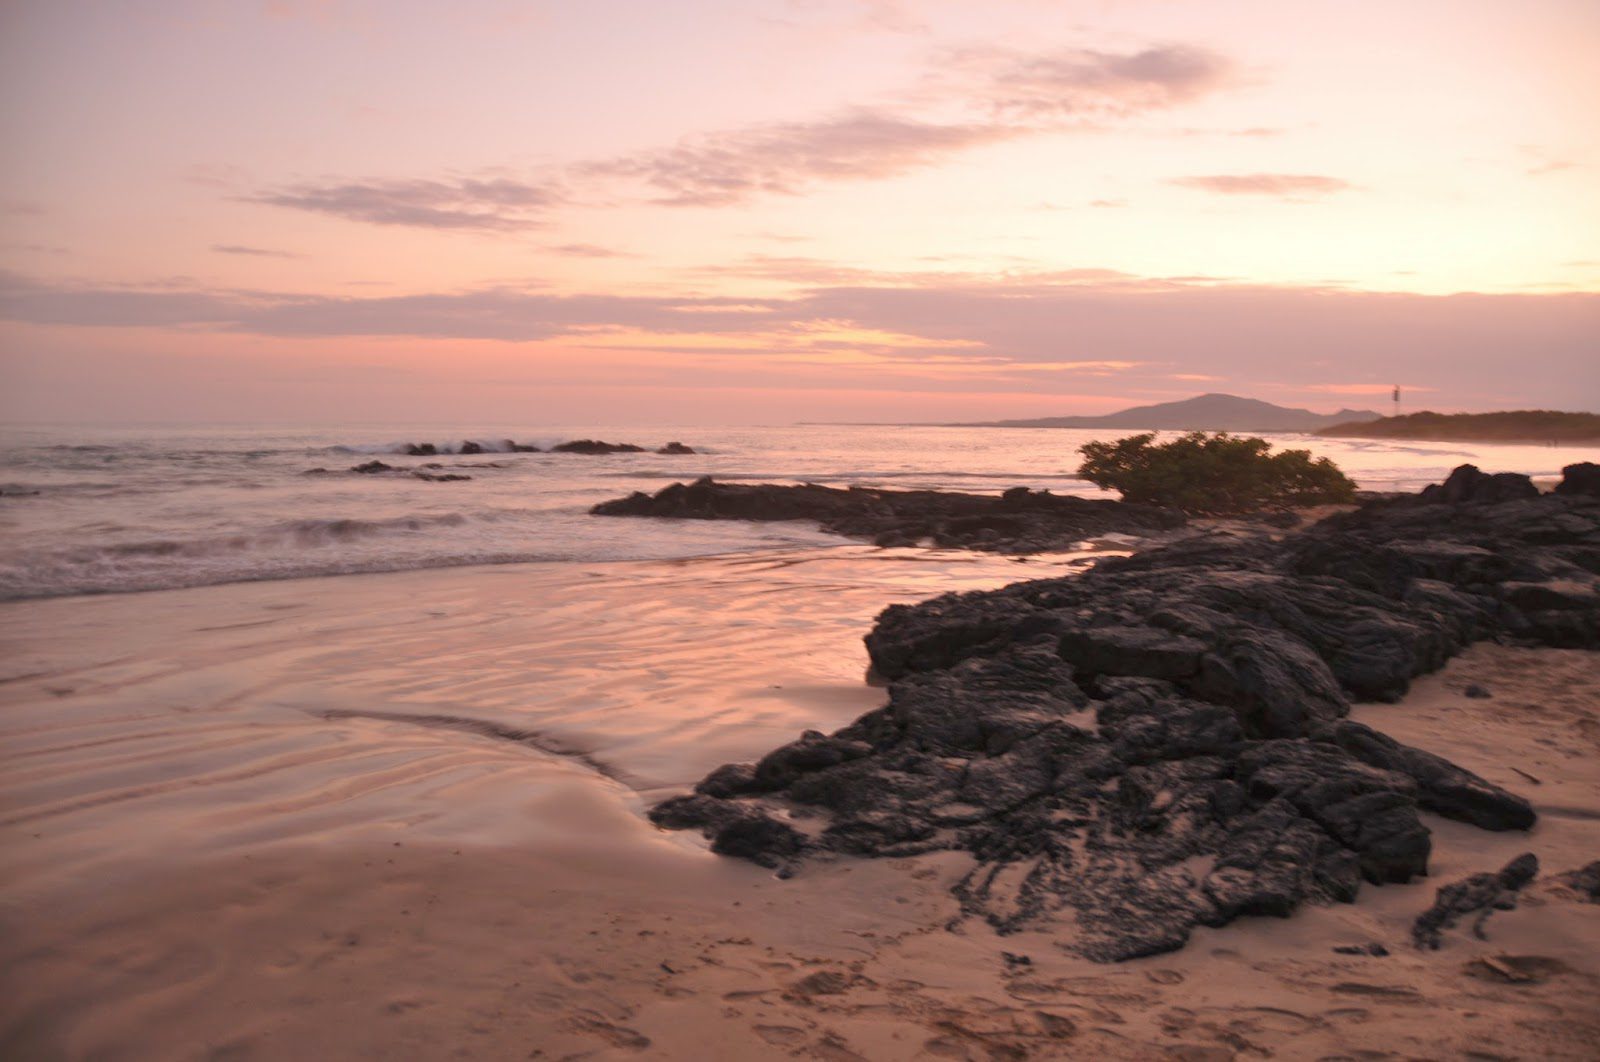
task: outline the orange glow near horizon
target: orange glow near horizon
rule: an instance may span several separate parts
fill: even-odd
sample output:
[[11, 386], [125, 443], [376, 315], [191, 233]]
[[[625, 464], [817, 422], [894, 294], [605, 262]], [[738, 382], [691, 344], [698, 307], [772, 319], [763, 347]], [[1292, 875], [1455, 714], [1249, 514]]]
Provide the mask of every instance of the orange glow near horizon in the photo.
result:
[[[0, 179], [0, 416], [96, 420], [121, 407], [143, 419], [307, 417], [369, 404], [394, 416], [501, 409], [506, 386], [535, 393], [534, 405], [575, 417], [650, 416], [649, 392], [706, 420], [830, 417], [878, 394], [882, 420], [1089, 413], [1216, 390], [1312, 407], [1384, 395], [1396, 381], [1444, 410], [1543, 406], [1600, 409], [1600, 66], [1600, 7], [1578, 0], [1420, 0], [1400, 5], [1316, 1], [1270, 8], [1244, 0], [1146, 4], [712, 0], [683, 11], [627, 0], [508, 13], [489, 1], [439, 9], [418, 0], [133, 8], [22, 0], [0, 12], [8, 166]], [[312, 380], [333, 396], [279, 393], [289, 379]]]

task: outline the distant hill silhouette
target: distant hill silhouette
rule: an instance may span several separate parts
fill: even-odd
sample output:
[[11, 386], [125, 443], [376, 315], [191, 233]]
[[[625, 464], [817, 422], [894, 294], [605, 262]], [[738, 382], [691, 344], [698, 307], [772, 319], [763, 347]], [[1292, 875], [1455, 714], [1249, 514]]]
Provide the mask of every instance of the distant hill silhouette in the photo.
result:
[[1525, 410], [1477, 414], [1441, 414], [1429, 411], [1359, 423], [1342, 423], [1319, 430], [1317, 434], [1325, 436], [1388, 439], [1406, 439], [1473, 442], [1600, 443], [1600, 415], [1592, 413]]
[[1351, 422], [1383, 419], [1379, 412], [1344, 409], [1332, 414], [1320, 414], [1304, 409], [1278, 406], [1264, 401], [1219, 393], [1208, 393], [1184, 400], [1136, 407], [1101, 416], [1055, 417], [962, 424], [953, 426], [1047, 428], [1091, 428], [1228, 431], [1308, 432]]

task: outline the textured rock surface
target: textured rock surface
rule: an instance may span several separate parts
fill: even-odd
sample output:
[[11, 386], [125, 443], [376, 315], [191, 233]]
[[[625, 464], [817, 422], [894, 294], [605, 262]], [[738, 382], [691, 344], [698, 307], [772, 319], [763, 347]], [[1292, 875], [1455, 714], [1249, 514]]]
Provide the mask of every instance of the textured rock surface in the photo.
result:
[[1591, 903], [1600, 903], [1600, 860], [1596, 860], [1583, 867], [1557, 876], [1557, 880], [1575, 893], [1581, 900]]
[[1211, 534], [1101, 565], [1085, 574], [888, 608], [866, 639], [875, 670], [891, 682], [888, 703], [833, 735], [810, 732], [755, 764], [725, 766], [651, 813], [660, 826], [701, 829], [717, 849], [793, 873], [808, 859], [836, 854], [891, 856], [943, 849], [968, 851], [977, 864], [955, 889], [965, 911], [1007, 931], [1069, 911], [1077, 924], [1072, 946], [1094, 960], [1113, 961], [1180, 948], [1196, 925], [1218, 926], [1244, 915], [1286, 915], [1304, 902], [1353, 901], [1363, 883], [1405, 882], [1426, 873], [1431, 842], [1421, 809], [1495, 830], [1527, 829], [1535, 820], [1528, 802], [1424, 750], [1408, 747], [1344, 717], [1354, 700], [1393, 700], [1472, 641], [1486, 638], [1600, 649], [1600, 500], [1578, 493], [1532, 496], [1504, 479], [1457, 475], [1461, 490], [1376, 501], [1285, 539]]
[[930, 540], [936, 545], [1006, 552], [1033, 552], [1074, 548], [1084, 537], [1112, 532], [1146, 534], [1183, 527], [1183, 515], [1161, 508], [1079, 498], [1015, 488], [998, 497], [950, 492], [831, 488], [812, 484], [793, 486], [718, 483], [707, 477], [688, 484], [674, 484], [651, 496], [641, 492], [594, 506], [595, 515], [772, 521], [809, 519], [819, 521], [824, 531], [870, 539], [880, 546], [904, 546]]
[[1563, 467], [1563, 480], [1555, 489], [1558, 494], [1583, 494], [1600, 498], [1600, 465], [1592, 462], [1583, 462]]
[[1437, 891], [1435, 903], [1414, 922], [1412, 933], [1416, 947], [1437, 950], [1442, 944], [1442, 934], [1463, 918], [1473, 916], [1472, 933], [1479, 940], [1487, 939], [1483, 926], [1495, 910], [1510, 910], [1516, 907], [1520, 891], [1538, 875], [1539, 864], [1535, 854], [1526, 853], [1512, 860], [1496, 873], [1479, 873], [1442, 887]]

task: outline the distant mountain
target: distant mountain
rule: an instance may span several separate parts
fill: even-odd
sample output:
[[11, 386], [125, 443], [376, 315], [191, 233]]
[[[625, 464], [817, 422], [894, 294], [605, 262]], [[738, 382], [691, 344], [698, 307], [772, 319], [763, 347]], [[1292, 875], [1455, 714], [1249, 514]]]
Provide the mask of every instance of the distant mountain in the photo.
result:
[[1321, 436], [1479, 442], [1531, 442], [1545, 444], [1569, 443], [1590, 444], [1600, 442], [1600, 416], [1595, 413], [1525, 410], [1480, 414], [1441, 414], [1427, 411], [1370, 422], [1337, 424], [1318, 431]]
[[1210, 393], [1179, 401], [1136, 407], [1103, 416], [1057, 417], [964, 424], [955, 426], [1045, 428], [1082, 428], [1291, 432], [1311, 432], [1334, 425], [1382, 419], [1382, 414], [1371, 411], [1343, 409], [1333, 414], [1319, 414], [1305, 409], [1283, 407], [1259, 400], [1218, 393]]

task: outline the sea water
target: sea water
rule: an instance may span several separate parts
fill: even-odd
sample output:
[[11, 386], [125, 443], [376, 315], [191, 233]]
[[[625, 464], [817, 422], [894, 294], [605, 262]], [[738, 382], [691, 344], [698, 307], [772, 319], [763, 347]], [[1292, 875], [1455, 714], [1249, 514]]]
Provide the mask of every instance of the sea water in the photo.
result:
[[[247, 581], [516, 562], [672, 559], [841, 542], [805, 522], [763, 523], [618, 519], [589, 516], [595, 502], [709, 475], [721, 480], [996, 492], [1019, 485], [1066, 494], [1102, 496], [1096, 487], [1074, 476], [1083, 442], [1129, 431], [832, 425], [634, 428], [601, 425], [435, 426], [390, 424], [314, 428], [262, 426], [15, 426], [0, 430], [0, 599], [140, 591]], [[1366, 490], [1413, 490], [1439, 480], [1460, 463], [1551, 478], [1575, 460], [1600, 460], [1600, 449], [1327, 439], [1296, 435], [1268, 435], [1275, 446], [1304, 448], [1333, 460]], [[548, 447], [578, 437], [644, 445], [653, 452], [600, 455], [513, 452], [507, 442]], [[405, 474], [356, 474], [349, 469], [374, 458], [401, 469], [470, 476], [466, 481], [428, 481]], [[653, 453], [669, 440], [694, 447], [691, 456]], [[408, 444], [433, 443], [436, 456], [405, 456]], [[462, 454], [469, 440], [487, 452]]]

